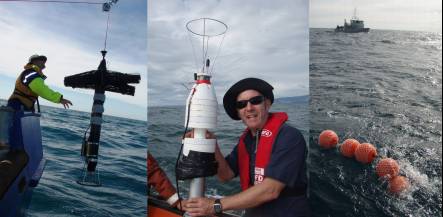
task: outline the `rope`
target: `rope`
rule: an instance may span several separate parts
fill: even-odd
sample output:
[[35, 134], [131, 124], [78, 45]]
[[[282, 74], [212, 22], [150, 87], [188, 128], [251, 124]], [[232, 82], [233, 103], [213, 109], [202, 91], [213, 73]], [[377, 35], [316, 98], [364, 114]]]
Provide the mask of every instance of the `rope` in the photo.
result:
[[94, 4], [96, 5], [100, 4], [101, 5], [105, 3], [106, 2], [99, 2], [81, 1], [73, 1], [55, 0], [0, 0], [0, 2], [33, 2], [50, 3], [70, 3], [87, 4]]

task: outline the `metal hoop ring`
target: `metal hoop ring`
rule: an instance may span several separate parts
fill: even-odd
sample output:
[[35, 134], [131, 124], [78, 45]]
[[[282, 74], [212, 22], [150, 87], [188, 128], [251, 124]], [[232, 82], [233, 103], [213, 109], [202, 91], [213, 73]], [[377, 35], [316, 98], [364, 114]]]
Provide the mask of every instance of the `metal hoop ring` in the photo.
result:
[[[186, 23], [186, 26], [187, 30], [196, 35], [197, 35], [205, 37], [210, 37], [219, 36], [225, 34], [228, 28], [228, 26], [224, 23], [221, 21], [215, 19], [209, 18], [199, 18], [190, 21]], [[196, 33], [198, 32], [193, 31], [189, 25], [193, 22], [199, 21], [200, 20], [208, 20], [213, 21], [217, 23], [222, 24], [224, 26], [224, 30], [221, 33], [209, 35], [207, 34]]]

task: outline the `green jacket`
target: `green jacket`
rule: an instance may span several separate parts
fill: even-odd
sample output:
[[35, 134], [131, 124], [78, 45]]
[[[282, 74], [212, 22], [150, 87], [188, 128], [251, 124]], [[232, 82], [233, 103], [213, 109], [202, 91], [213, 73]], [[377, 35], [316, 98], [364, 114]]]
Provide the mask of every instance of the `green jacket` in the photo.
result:
[[44, 80], [40, 77], [38, 77], [34, 79], [28, 85], [31, 90], [39, 96], [47, 100], [55, 103], [59, 103], [62, 98], [62, 94], [61, 94], [58, 92], [54, 91], [51, 89], [46, 85], [45, 86]]

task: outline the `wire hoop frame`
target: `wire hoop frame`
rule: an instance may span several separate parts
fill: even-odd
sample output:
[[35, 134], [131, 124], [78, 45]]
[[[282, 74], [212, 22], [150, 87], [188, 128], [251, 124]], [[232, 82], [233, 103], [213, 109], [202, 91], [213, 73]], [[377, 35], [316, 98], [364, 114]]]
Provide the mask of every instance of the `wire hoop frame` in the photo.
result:
[[[219, 20], [211, 18], [199, 18], [187, 22], [186, 25], [187, 30], [193, 34], [205, 37], [213, 37], [222, 35], [226, 33], [228, 29], [228, 27], [226, 24]], [[197, 21], [202, 21], [204, 25], [211, 23], [222, 26], [223, 30], [219, 32], [214, 32], [216, 33], [210, 34], [206, 33], [204, 29], [203, 32], [196, 31], [195, 29], [192, 29], [192, 24], [199, 22]]]

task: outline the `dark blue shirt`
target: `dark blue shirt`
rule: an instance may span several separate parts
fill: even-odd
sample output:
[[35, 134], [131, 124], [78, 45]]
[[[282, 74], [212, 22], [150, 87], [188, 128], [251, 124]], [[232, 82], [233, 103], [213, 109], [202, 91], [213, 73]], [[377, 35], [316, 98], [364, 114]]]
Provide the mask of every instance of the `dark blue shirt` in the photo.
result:
[[[307, 151], [305, 139], [298, 129], [285, 124], [281, 128], [273, 145], [271, 156], [265, 171], [265, 177], [269, 177], [284, 183], [285, 187], [280, 194], [279, 198], [261, 205], [257, 207], [246, 210], [246, 216], [262, 217], [282, 217], [311, 216], [306, 194], [300, 195], [299, 192], [307, 188], [306, 161]], [[248, 133], [244, 141], [250, 157], [250, 179], [251, 185], [254, 180], [255, 156], [256, 137]], [[238, 160], [238, 144], [228, 156], [226, 156], [226, 160], [237, 177], [239, 173]]]

